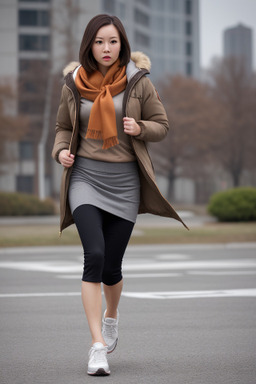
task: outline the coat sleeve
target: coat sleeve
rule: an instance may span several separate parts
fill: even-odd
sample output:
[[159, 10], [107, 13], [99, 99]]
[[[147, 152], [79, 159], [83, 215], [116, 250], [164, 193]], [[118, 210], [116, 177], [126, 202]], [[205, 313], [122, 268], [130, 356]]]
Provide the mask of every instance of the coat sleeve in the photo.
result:
[[152, 83], [148, 77], [143, 77], [143, 82], [141, 106], [141, 120], [137, 121], [137, 122], [141, 128], [141, 133], [135, 138], [137, 139], [150, 142], [155, 142], [163, 140], [167, 134], [169, 129], [169, 125], [167, 116], [163, 105], [159, 98], [156, 90]]
[[59, 162], [58, 157], [61, 150], [65, 149], [69, 149], [69, 145], [71, 140], [72, 132], [73, 126], [72, 128], [72, 123], [70, 117], [70, 113], [68, 105], [68, 88], [64, 85], [62, 89], [62, 92], [61, 96], [60, 103], [57, 114], [55, 132], [56, 133], [55, 140], [52, 152], [53, 159]]

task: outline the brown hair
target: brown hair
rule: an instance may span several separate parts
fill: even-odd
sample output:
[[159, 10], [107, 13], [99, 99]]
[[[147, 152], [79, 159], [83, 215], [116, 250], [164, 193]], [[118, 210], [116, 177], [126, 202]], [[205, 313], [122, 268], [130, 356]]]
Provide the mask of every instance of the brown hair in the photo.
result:
[[92, 18], [88, 24], [86, 28], [81, 42], [79, 54], [79, 58], [80, 62], [85, 70], [90, 73], [98, 69], [96, 61], [92, 53], [92, 46], [98, 30], [103, 26], [113, 24], [117, 29], [119, 33], [121, 42], [121, 48], [119, 56], [121, 66], [127, 65], [130, 59], [131, 51], [129, 42], [123, 25], [118, 17], [105, 14], [101, 14]]

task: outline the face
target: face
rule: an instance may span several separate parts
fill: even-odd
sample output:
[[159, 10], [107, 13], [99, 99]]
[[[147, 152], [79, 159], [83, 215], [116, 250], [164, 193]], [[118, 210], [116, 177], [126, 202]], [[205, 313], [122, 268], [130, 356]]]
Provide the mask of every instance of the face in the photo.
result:
[[121, 42], [118, 29], [112, 24], [101, 27], [97, 32], [95, 39], [92, 46], [92, 53], [98, 65], [98, 68], [104, 76], [106, 74], [109, 68], [119, 57], [121, 46]]

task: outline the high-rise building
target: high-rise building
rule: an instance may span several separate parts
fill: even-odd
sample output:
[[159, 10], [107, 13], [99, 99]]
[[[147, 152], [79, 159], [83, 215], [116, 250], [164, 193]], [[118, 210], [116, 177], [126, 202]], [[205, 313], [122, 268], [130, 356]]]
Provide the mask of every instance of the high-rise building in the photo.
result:
[[[80, 41], [87, 23], [93, 16], [99, 13], [106, 13], [118, 16], [124, 24], [132, 50], [141, 50], [149, 56], [152, 62], [151, 78], [154, 82], [161, 78], [166, 74], [182, 74], [195, 77], [199, 77], [199, 0], [104, 0], [98, 1], [72, 0], [73, 6], [68, 19], [72, 23], [73, 47], [73, 52], [78, 54]], [[57, 27], [54, 33], [55, 38], [53, 42], [54, 47], [53, 52], [58, 52], [58, 57], [57, 64], [60, 64], [59, 57], [64, 57], [66, 48], [65, 44], [60, 45], [61, 37]], [[55, 5], [55, 11], [61, 8], [61, 4], [68, 3], [68, 0], [52, 0]], [[61, 21], [61, 12], [56, 12], [54, 24], [57, 26]]]
[[253, 67], [253, 55], [252, 48], [253, 50], [252, 37], [252, 29], [241, 24], [238, 24], [236, 27], [229, 28], [224, 31], [224, 40], [223, 38], [224, 46], [224, 57], [235, 57], [243, 60], [248, 73], [252, 73]]
[[[46, 107], [47, 84], [50, 72], [55, 73], [60, 73], [62, 68], [71, 60], [78, 60], [79, 45], [88, 21], [97, 14], [102, 13], [114, 14], [120, 18], [124, 25], [133, 51], [140, 50], [147, 54], [152, 61], [151, 79], [155, 82], [169, 74], [181, 74], [195, 77], [199, 77], [199, 0], [66, 0], [0, 0], [0, 57], [1, 79], [12, 79], [12, 85], [18, 95], [18, 101], [16, 105], [16, 113], [29, 115], [31, 127], [29, 133], [19, 142], [11, 142], [11, 150], [16, 160], [9, 164], [8, 173], [0, 174], [0, 189], [13, 191], [15, 190], [33, 193], [38, 192], [38, 143], [42, 137], [43, 123]], [[60, 171], [51, 162], [49, 149], [46, 157], [48, 164], [45, 168], [46, 195], [53, 194], [58, 189]]]

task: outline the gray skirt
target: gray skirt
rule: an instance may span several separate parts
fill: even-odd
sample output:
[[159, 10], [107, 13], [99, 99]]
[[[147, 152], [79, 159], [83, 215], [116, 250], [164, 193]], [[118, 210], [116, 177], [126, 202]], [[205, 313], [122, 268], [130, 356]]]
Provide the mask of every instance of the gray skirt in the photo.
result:
[[104, 162], [77, 156], [72, 170], [69, 188], [69, 202], [72, 214], [78, 206], [85, 204], [89, 204], [97, 207], [115, 215], [135, 223], [138, 211], [140, 200], [140, 183], [137, 162], [116, 163]]

